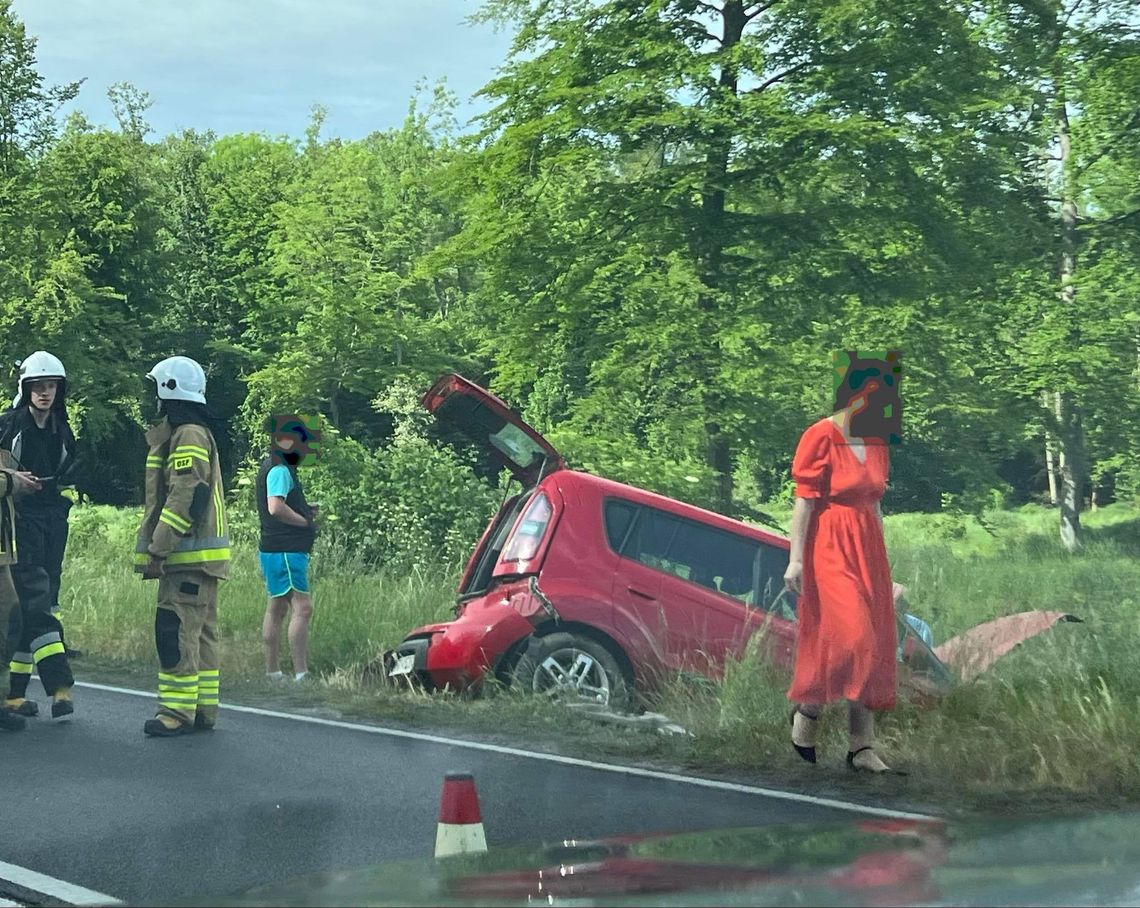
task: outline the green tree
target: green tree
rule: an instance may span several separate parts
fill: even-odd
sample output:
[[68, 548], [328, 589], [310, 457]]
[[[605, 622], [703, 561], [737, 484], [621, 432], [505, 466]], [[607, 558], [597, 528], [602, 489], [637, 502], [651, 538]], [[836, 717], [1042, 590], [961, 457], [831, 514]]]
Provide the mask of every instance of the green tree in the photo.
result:
[[25, 28], [13, 11], [11, 0], [0, 0], [0, 328], [4, 353], [8, 362], [26, 353], [16, 353], [28, 340], [18, 333], [20, 326], [28, 323], [27, 309], [37, 278], [52, 255], [39, 236], [43, 220], [43, 207], [36, 183], [36, 165], [57, 134], [55, 114], [59, 106], [75, 97], [81, 82], [49, 87], [36, 67], [36, 39], [27, 35]]
[[12, 0], [0, 0], [0, 177], [10, 177], [29, 160], [37, 157], [50, 145], [56, 134], [55, 116], [60, 106], [73, 99], [78, 93], [82, 80], [59, 86], [46, 86], [43, 77], [36, 68], [36, 39], [27, 35], [25, 27], [12, 10]]
[[282, 405], [324, 411], [341, 433], [377, 441], [378, 425], [369, 403], [398, 375], [414, 375], [424, 382], [452, 361], [447, 290], [438, 274], [426, 275], [417, 268], [418, 260], [449, 234], [451, 220], [428, 184], [451, 152], [428, 128], [438, 109], [432, 103], [421, 113], [414, 100], [403, 128], [350, 143], [317, 141], [314, 128], [283, 199], [273, 207], [275, 224], [268, 241], [270, 286], [251, 304], [244, 344], [258, 351], [260, 366], [249, 376], [251, 413], [262, 414]]
[[[975, 312], [1000, 275], [998, 239], [1011, 240], [1033, 214], [1002, 167], [1010, 152], [1002, 119], [1006, 100], [995, 55], [980, 39], [967, 4], [670, 2], [545, 3], [497, 0], [482, 15], [518, 26], [511, 61], [483, 93], [498, 102], [485, 120], [480, 154], [461, 166], [472, 191], [463, 232], [451, 247], [482, 266], [478, 309], [487, 315], [496, 386], [515, 399], [562, 404], [562, 427], [614, 469], [617, 450], [600, 451], [600, 437], [619, 439], [615, 448], [641, 452], [641, 472], [686, 483], [695, 475], [703, 502], [733, 511], [733, 480], [742, 468], [785, 457], [805, 419], [827, 407], [829, 350], [851, 346], [902, 346], [927, 365], [915, 367], [913, 425], [933, 443], [955, 435], [931, 413], [956, 408], [979, 439], [1002, 422], [1002, 401], [980, 400], [975, 374], [977, 362], [995, 346], [988, 311]], [[665, 459], [684, 465], [679, 476], [659, 469]], [[943, 367], [959, 353], [968, 358], [953, 371]]]
[[1121, 178], [1137, 177], [1135, 149], [1140, 138], [1140, 119], [1121, 93], [1136, 85], [1137, 23], [1133, 6], [1113, 0], [1052, 0], [1041, 4], [1002, 3], [990, 10], [990, 34], [1021, 94], [1025, 129], [1037, 152], [1023, 161], [1023, 173], [1038, 182], [1040, 205], [1049, 225], [1049, 244], [1030, 268], [1016, 273], [1013, 290], [1017, 304], [1005, 326], [1016, 373], [1008, 379], [1024, 396], [1042, 404], [1033, 423], [1045, 429], [1050, 462], [1055, 444], [1060, 481], [1060, 538], [1069, 551], [1081, 546], [1080, 516], [1089, 477], [1121, 466], [1122, 444], [1135, 434], [1137, 411], [1134, 384], [1124, 379], [1134, 370], [1136, 297], [1128, 282], [1129, 241], [1134, 232], [1129, 222], [1140, 208], [1134, 189], [1121, 191]]
[[94, 128], [79, 115], [74, 115], [57, 141], [44, 154], [35, 171], [35, 191], [40, 202], [36, 226], [42, 264], [35, 270], [28, 330], [9, 337], [24, 351], [46, 347], [59, 355], [67, 365], [78, 416], [77, 428], [108, 466], [97, 474], [98, 494], [120, 502], [136, 493], [142, 479], [136, 463], [120, 456], [123, 449], [141, 444], [139, 400], [145, 386], [142, 376], [154, 360], [153, 329], [166, 307], [169, 281], [164, 204], [153, 151], [139, 136]]
[[171, 280], [168, 305], [155, 327], [155, 349], [186, 354], [200, 360], [208, 371], [210, 406], [230, 427], [230, 437], [218, 437], [227, 479], [243, 459], [250, 441], [247, 427], [237, 418], [246, 396], [245, 377], [266, 363], [265, 354], [246, 337], [256, 319], [260, 300], [273, 298], [277, 291], [270, 269], [269, 239], [277, 224], [277, 205], [282, 199], [296, 167], [297, 151], [295, 141], [258, 135], [237, 135], [220, 138], [187, 130], [162, 142], [158, 166], [169, 191], [165, 196]]

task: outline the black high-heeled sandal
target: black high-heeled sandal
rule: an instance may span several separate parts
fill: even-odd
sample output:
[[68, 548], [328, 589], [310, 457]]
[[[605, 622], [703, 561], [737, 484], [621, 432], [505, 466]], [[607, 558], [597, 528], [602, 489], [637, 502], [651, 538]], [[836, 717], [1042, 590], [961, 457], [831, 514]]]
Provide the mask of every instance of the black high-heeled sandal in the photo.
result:
[[[816, 747], [799, 745], [793, 739], [792, 744], [796, 752], [802, 759], [811, 764], [816, 764], [817, 760]], [[812, 721], [818, 721], [819, 717], [814, 717], [804, 712], [797, 706], [793, 708], [790, 717], [790, 722], [794, 730], [795, 715], [798, 712], [806, 718]]]
[[909, 775], [905, 770], [900, 770], [889, 767], [882, 770], [876, 770], [869, 767], [859, 766], [854, 763], [855, 756], [863, 751], [874, 750], [873, 746], [868, 745], [847, 753], [846, 762], [849, 770], [860, 772], [867, 772], [876, 775], [883, 775], [890, 774], [902, 776]]

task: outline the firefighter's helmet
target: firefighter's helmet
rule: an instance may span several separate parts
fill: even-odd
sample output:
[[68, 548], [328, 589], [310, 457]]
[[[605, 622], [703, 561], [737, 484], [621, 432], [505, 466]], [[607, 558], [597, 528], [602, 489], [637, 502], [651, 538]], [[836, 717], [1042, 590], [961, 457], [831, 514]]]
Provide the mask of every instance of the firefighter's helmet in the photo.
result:
[[145, 377], [155, 382], [158, 397], [162, 400], [182, 400], [205, 404], [206, 376], [200, 364], [191, 358], [183, 356], [172, 356], [157, 363]]
[[25, 403], [30, 403], [30, 396], [27, 392], [27, 384], [38, 381], [57, 380], [61, 385], [56, 397], [57, 404], [63, 401], [66, 381], [66, 370], [59, 358], [48, 352], [40, 350], [33, 353], [23, 360], [19, 365], [17, 393], [13, 401], [13, 407], [17, 408]]

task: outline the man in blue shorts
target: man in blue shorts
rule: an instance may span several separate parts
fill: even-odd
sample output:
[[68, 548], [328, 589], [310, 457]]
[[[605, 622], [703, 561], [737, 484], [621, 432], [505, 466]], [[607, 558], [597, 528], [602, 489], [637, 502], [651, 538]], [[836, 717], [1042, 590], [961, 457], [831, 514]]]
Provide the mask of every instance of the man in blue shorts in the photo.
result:
[[275, 680], [284, 678], [280, 668], [280, 630], [291, 607], [288, 635], [295, 681], [306, 679], [309, 630], [313, 607], [309, 581], [309, 559], [316, 533], [316, 507], [306, 501], [297, 469], [310, 450], [317, 435], [311, 425], [299, 417], [272, 417], [270, 421], [271, 442], [269, 455], [263, 460], [257, 478], [257, 503], [260, 521], [259, 558], [269, 597], [263, 623], [263, 639], [268, 677]]

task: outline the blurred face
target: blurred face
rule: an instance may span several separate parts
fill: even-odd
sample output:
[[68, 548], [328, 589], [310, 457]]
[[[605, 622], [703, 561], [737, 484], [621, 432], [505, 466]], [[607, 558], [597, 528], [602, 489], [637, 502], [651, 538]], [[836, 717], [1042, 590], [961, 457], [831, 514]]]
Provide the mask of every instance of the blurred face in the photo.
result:
[[308, 417], [295, 414], [277, 414], [266, 420], [270, 438], [270, 453], [281, 461], [294, 466], [302, 466], [311, 465], [320, 455], [320, 417]]
[[299, 433], [279, 432], [273, 435], [273, 444], [277, 454], [287, 463], [295, 466], [299, 464], [303, 454], [304, 441]]
[[900, 393], [900, 384], [902, 377], [901, 354], [897, 351], [869, 352], [848, 351], [835, 351], [832, 356], [834, 401], [833, 413], [844, 413], [849, 422], [849, 431], [852, 437], [874, 437], [892, 444], [900, 444], [902, 439], [902, 401]]
[[56, 379], [30, 382], [29, 389], [32, 406], [40, 410], [50, 410], [55, 401], [59, 384]]
[[279, 433], [274, 436], [274, 443], [277, 448], [284, 452], [293, 452], [299, 447], [300, 441], [296, 435], [284, 433]]
[[873, 395], [878, 391], [880, 386], [878, 382], [874, 380], [870, 380], [864, 386], [851, 400], [849, 405], [855, 412], [859, 412], [865, 409], [868, 405]]

